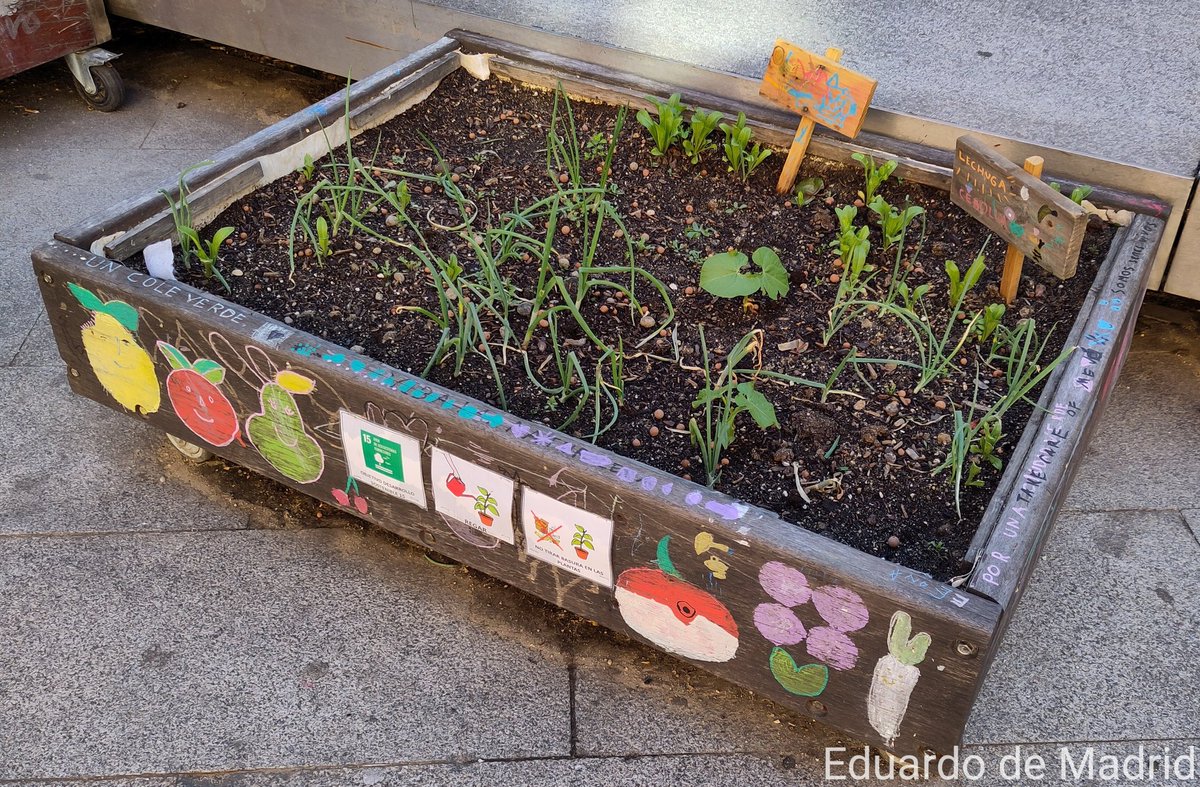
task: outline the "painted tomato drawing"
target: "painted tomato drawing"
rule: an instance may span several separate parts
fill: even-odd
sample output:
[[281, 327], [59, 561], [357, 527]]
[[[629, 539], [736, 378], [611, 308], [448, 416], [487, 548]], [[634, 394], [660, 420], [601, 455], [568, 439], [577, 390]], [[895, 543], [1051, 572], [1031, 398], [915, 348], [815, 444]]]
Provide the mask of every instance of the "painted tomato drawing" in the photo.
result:
[[622, 617], [627, 625], [643, 637], [667, 651], [694, 660], [709, 662], [723, 662], [733, 658], [738, 648], [739, 641], [738, 628], [727, 608], [714, 596], [683, 580], [657, 569], [633, 568], [623, 572], [618, 579], [615, 594]]
[[159, 340], [157, 347], [167, 359], [172, 369], [166, 380], [167, 393], [173, 409], [180, 419], [190, 430], [207, 443], [219, 447], [227, 445], [239, 436], [239, 420], [231, 403], [217, 385], [224, 380], [225, 369], [214, 361], [200, 358], [191, 363], [176, 347]]

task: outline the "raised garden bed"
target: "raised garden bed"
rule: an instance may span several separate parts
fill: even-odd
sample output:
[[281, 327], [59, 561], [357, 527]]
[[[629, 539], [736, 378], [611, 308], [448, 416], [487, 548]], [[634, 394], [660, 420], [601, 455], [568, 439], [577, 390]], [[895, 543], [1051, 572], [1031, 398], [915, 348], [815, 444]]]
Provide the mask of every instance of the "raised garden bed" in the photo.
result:
[[[148, 275], [140, 251], [177, 230], [164, 196], [152, 191], [61, 233], [33, 257], [74, 390], [581, 614], [886, 748], [943, 752], [958, 741], [977, 689], [1123, 357], [1162, 223], [1141, 215], [1126, 227], [1090, 226], [1076, 277], [1060, 281], [1028, 264], [1018, 301], [985, 331], [1004, 248], [992, 241], [979, 282], [952, 296], [944, 261], [955, 258], [964, 274], [988, 233], [948, 202], [945, 154], [872, 138], [855, 145], [819, 136], [802, 174], [814, 195], [808, 204], [773, 193], [778, 154], [744, 180], [727, 172], [720, 145], [691, 161], [678, 149], [656, 156], [646, 128], [617, 109], [674, 93], [671, 87], [462, 33], [438, 43], [216, 156], [213, 163], [187, 173], [189, 221], [206, 241], [219, 226], [233, 229], [218, 255], [228, 288], [196, 266], [178, 282]], [[769, 247], [778, 258], [748, 296], [718, 297], [704, 262], [732, 247], [747, 254]], [[853, 152], [898, 165], [878, 190], [889, 203], [925, 209], [886, 250], [862, 170]], [[757, 140], [778, 145], [790, 137], [788, 116], [715, 96], [691, 94], [683, 102], [734, 117], [745, 111]], [[872, 245], [859, 287], [840, 222], [858, 197], [857, 221]], [[718, 437], [722, 406], [744, 409], [723, 452], [712, 450]], [[1135, 204], [1126, 194], [1093, 195], [1114, 208]]]

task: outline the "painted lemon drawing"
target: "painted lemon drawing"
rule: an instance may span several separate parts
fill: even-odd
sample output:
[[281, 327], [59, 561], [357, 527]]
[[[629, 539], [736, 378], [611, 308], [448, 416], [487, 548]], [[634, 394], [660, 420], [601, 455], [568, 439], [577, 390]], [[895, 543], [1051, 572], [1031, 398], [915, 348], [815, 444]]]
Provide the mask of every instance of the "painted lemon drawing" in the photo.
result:
[[104, 389], [125, 409], [145, 415], [156, 412], [160, 407], [161, 395], [152, 358], [138, 342], [136, 335], [139, 318], [136, 309], [123, 301], [113, 300], [105, 302], [89, 290], [74, 283], [68, 283], [68, 288], [79, 303], [92, 314], [92, 319], [82, 326], [82, 339], [85, 352], [94, 374]]
[[323, 472], [324, 456], [319, 445], [307, 432], [293, 394], [309, 394], [315, 387], [314, 381], [296, 372], [284, 370], [277, 373], [274, 380], [265, 384], [260, 394], [261, 411], [247, 419], [246, 432], [255, 448], [278, 473], [299, 483], [310, 483], [317, 480]]

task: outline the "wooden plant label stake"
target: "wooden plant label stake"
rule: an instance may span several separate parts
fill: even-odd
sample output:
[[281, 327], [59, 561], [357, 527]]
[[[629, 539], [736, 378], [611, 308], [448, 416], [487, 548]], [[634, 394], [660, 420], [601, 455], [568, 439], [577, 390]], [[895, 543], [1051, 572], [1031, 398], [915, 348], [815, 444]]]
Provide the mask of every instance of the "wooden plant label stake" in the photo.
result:
[[[990, 229], [1019, 252], [1062, 280], [1075, 275], [1087, 221], [1086, 211], [1032, 174], [996, 153], [980, 139], [962, 135], [957, 142], [950, 192], [951, 201]], [[1005, 279], [1014, 297], [1019, 279], [1019, 267], [1011, 282]]]
[[[1024, 254], [1018, 246], [1010, 243], [1007, 247], [1000, 288], [1000, 292], [1006, 305], [1011, 306], [1017, 296], [1023, 266]], [[1045, 160], [1039, 156], [1033, 156], [1025, 159], [1024, 170], [1034, 177], [1040, 180]]]
[[791, 189], [800, 164], [807, 149], [816, 122], [852, 138], [858, 134], [877, 83], [871, 78], [839, 65], [842, 49], [829, 48], [823, 58], [782, 40], [777, 41], [760, 85], [760, 94], [769, 100], [803, 116], [799, 126], [777, 185], [777, 192], [784, 193]]

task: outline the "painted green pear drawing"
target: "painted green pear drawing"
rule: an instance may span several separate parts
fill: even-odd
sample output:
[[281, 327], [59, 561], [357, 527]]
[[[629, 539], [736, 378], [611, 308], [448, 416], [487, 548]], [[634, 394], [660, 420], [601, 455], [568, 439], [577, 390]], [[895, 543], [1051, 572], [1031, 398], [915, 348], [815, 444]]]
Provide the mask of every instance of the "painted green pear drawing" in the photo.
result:
[[261, 411], [247, 419], [246, 431], [254, 447], [279, 473], [299, 483], [310, 483], [319, 479], [323, 471], [324, 457], [320, 445], [307, 433], [293, 394], [309, 394], [316, 385], [311, 379], [290, 370], [278, 372], [274, 381], [266, 384], [260, 394]]

